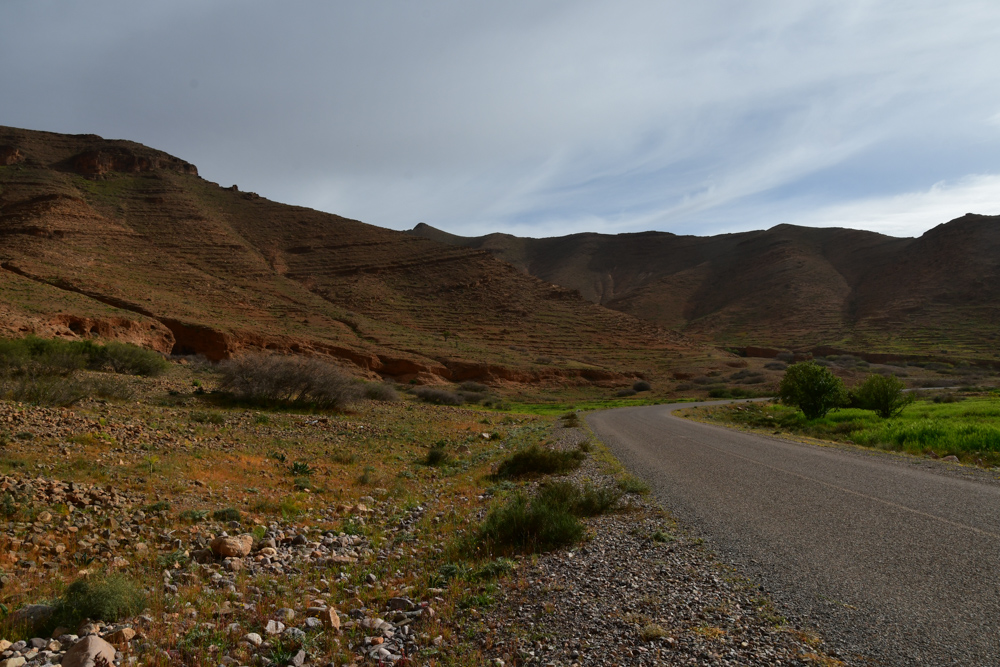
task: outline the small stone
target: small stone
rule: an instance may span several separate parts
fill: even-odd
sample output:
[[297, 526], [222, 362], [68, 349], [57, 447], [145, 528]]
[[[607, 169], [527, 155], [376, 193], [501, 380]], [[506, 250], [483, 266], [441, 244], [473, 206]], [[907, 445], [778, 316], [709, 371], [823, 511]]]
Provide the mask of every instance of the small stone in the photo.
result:
[[305, 632], [298, 628], [293, 627], [289, 627], [282, 633], [282, 637], [292, 640], [292, 641], [301, 642], [305, 640], [307, 636]]
[[11, 647], [12, 643], [7, 640], [4, 639], [0, 640], [0, 652], [1, 652], [5, 651]]
[[269, 635], [278, 635], [282, 633], [285, 629], [285, 625], [279, 621], [269, 620], [265, 628], [265, 633]]
[[959, 462], [959, 460], [957, 456], [953, 455], [947, 455], [949, 456], [945, 456], [942, 460], [946, 462]]
[[263, 642], [263, 638], [259, 634], [255, 633], [246, 633], [240, 640], [250, 644], [256, 647], [260, 647]]
[[306, 660], [307, 655], [304, 650], [300, 650], [291, 658], [291, 664], [297, 667], [302, 667]]
[[119, 646], [125, 645], [133, 639], [136, 634], [135, 630], [125, 627], [127, 628], [122, 628], [104, 637], [104, 639], [112, 644]]
[[388, 600], [388, 607], [390, 610], [403, 611], [411, 611], [415, 609], [417, 605], [410, 599], [402, 597], [393, 597]]
[[277, 611], [275, 617], [282, 620], [287, 622], [292, 621], [295, 617], [295, 611], [290, 608], [282, 608]]
[[442, 635], [438, 635], [432, 640], [432, 644], [436, 647], [438, 647], [442, 646], [444, 642], [443, 637]]
[[114, 646], [99, 637], [92, 635], [84, 638], [78, 642], [64, 655], [61, 663], [62, 667], [93, 667], [100, 657], [110, 665], [114, 663], [116, 652]]
[[308, 628], [312, 629], [316, 629], [322, 627], [323, 623], [319, 618], [315, 617], [307, 617], [305, 620], [305, 624]]
[[339, 632], [341, 628], [340, 616], [334, 608], [330, 607], [320, 614], [320, 618], [324, 626], [328, 628]]
[[19, 656], [15, 656], [2, 661], [0, 661], [0, 667], [21, 667], [27, 663], [26, 658]]
[[378, 580], [378, 579], [373, 573], [369, 573], [368, 575], [367, 573], [366, 579], [367, 583], [371, 584], [375, 584]]

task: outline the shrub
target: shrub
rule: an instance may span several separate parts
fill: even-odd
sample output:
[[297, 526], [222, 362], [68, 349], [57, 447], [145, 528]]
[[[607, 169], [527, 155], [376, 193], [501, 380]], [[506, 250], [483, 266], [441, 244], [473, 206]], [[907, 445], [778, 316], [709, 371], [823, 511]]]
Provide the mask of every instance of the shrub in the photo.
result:
[[618, 397], [629, 397], [633, 396], [637, 394], [636, 390], [630, 388], [626, 388], [618, 391], [615, 395]]
[[221, 413], [210, 411], [192, 411], [189, 417], [191, 422], [206, 423], [217, 425], [221, 425], [225, 423], [225, 417]]
[[466, 392], [477, 393], [484, 393], [488, 391], [488, 387], [480, 383], [472, 381], [466, 381], [459, 384], [459, 389]]
[[89, 355], [88, 367], [94, 370], [109, 370], [116, 373], [152, 377], [160, 375], [169, 368], [169, 362], [161, 355], [155, 351], [124, 343], [116, 342], [110, 342], [103, 346], [94, 346], [94, 350]]
[[580, 422], [578, 414], [575, 412], [569, 412], [561, 416], [564, 421], [564, 426], [567, 428], [571, 428], [579, 426]]
[[586, 517], [595, 516], [608, 512], [616, 506], [623, 494], [619, 489], [610, 487], [596, 487], [587, 483], [582, 490], [577, 492], [570, 509], [573, 514]]
[[587, 454], [579, 450], [560, 451], [544, 449], [535, 444], [516, 452], [500, 463], [497, 473], [498, 478], [512, 478], [532, 475], [564, 473], [579, 467]]
[[213, 512], [212, 517], [215, 521], [228, 522], [233, 521], [238, 522], [242, 520], [242, 516], [238, 509], [232, 508], [227, 508], [223, 509], [220, 509]]
[[287, 356], [253, 354], [223, 362], [218, 366], [222, 379], [220, 387], [240, 400], [263, 405], [284, 404], [310, 405], [323, 409], [341, 409], [361, 398], [359, 384], [332, 364], [319, 359]]
[[894, 376], [885, 376], [877, 374], [872, 374], [859, 386], [852, 391], [850, 396], [852, 405], [861, 409], [873, 411], [881, 418], [887, 419], [898, 414], [916, 399], [912, 393], [904, 393], [905, 384]]
[[445, 450], [443, 446], [439, 445], [435, 445], [428, 452], [424, 460], [425, 465], [432, 466], [442, 466], [450, 463], [451, 457]]
[[295, 461], [289, 467], [289, 473], [294, 476], [311, 476], [315, 471], [306, 462], [300, 461]]
[[4, 380], [0, 378], [0, 398], [7, 400], [41, 405], [63, 407], [72, 405], [90, 395], [92, 388], [88, 383], [72, 378], [47, 375], [36, 375], [33, 373], [21, 375]]
[[191, 509], [180, 512], [179, 519], [186, 522], [195, 523], [201, 522], [207, 518], [208, 514], [208, 510], [196, 510]]
[[413, 390], [413, 394], [425, 402], [442, 405], [462, 405], [465, 401], [463, 397], [457, 394], [444, 389], [428, 387], [419, 387]]
[[810, 362], [795, 363], [787, 369], [779, 387], [779, 398], [783, 403], [797, 407], [803, 412], [808, 419], [815, 419], [826, 415], [831, 409], [845, 405], [847, 401], [847, 393], [842, 381], [827, 369]]
[[769, 362], [764, 365], [764, 369], [768, 370], [783, 371], [787, 369], [787, 364], [779, 361]]
[[399, 400], [399, 395], [395, 388], [388, 384], [382, 383], [367, 383], [364, 387], [364, 395], [366, 399], [390, 402], [394, 402]]
[[160, 501], [147, 505], [143, 507], [143, 511], [153, 513], [163, 511], [167, 511], [171, 508], [171, 504], [167, 501]]
[[643, 392], [651, 390], [651, 386], [649, 382], [643, 380], [639, 380], [632, 385], [632, 389], [636, 392]]
[[506, 503], [491, 510], [478, 531], [479, 540], [490, 551], [508, 552], [513, 551], [546, 551], [577, 542], [583, 535], [583, 526], [563, 503], [553, 503], [551, 498], [537, 496], [530, 500], [524, 492], [518, 491]]
[[101, 398], [123, 401], [131, 400], [135, 398], [137, 393], [135, 387], [130, 382], [123, 378], [112, 376], [93, 377], [89, 380], [93, 394]]
[[85, 619], [100, 620], [111, 623], [139, 614], [145, 607], [146, 599], [143, 589], [137, 582], [119, 574], [79, 579], [69, 586], [57, 605], [55, 615], [60, 625], [75, 628]]

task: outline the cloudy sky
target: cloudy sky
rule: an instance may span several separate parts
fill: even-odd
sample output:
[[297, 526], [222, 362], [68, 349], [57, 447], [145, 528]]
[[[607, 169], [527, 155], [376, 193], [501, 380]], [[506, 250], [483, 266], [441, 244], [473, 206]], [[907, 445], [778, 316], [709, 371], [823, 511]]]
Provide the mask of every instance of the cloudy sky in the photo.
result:
[[995, 0], [783, 0], [519, 1], [487, 3], [461, 1], [281, 2], [173, 0], [169, 2], [2, 0], [0, 15], [0, 125], [135, 140], [194, 162], [205, 178], [288, 203], [308, 206], [400, 230], [422, 221], [464, 236], [499, 231], [538, 237], [591, 230], [613, 233], [653, 229], [701, 235], [768, 227], [781, 223], [864, 228], [899, 236], [915, 235], [966, 212], [1000, 214], [1000, 4]]

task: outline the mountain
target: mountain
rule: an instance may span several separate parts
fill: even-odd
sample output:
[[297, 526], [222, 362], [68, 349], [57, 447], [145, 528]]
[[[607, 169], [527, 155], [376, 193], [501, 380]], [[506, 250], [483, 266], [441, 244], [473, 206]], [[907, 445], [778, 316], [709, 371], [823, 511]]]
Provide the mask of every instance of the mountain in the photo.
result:
[[410, 234], [489, 252], [529, 274], [579, 292], [585, 299], [679, 331], [696, 339], [725, 346], [794, 349], [836, 348], [853, 351], [995, 357], [1000, 309], [1000, 216], [967, 215], [932, 229], [919, 238], [894, 238], [871, 232], [832, 228], [821, 229], [782, 225], [766, 230], [706, 237], [682, 236], [661, 232], [609, 235], [587, 233], [553, 238], [532, 239], [496, 234], [479, 237], [457, 237], [420, 223]]
[[716, 360], [723, 354], [638, 318], [587, 301], [574, 292], [527, 275], [487, 252], [429, 240], [301, 207], [285, 205], [201, 179], [194, 164], [133, 142], [0, 127], [0, 335], [37, 335], [128, 340], [168, 353], [202, 354], [214, 360], [257, 349], [328, 354], [366, 374], [427, 381], [476, 379], [489, 380], [621, 383], [631, 377], [664, 374], [688, 360]]

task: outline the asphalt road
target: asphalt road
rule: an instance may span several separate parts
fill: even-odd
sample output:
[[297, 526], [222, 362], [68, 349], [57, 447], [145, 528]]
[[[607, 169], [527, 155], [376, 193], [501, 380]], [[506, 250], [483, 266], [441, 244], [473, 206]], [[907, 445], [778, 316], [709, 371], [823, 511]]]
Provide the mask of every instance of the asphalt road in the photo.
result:
[[649, 482], [656, 495], [675, 516], [702, 534], [715, 549], [763, 583], [768, 591], [800, 617], [818, 623], [820, 633], [853, 662], [896, 665], [1000, 665], [1000, 485], [986, 473], [966, 474], [960, 466], [838, 447], [826, 447], [740, 432], [671, 416], [672, 411], [694, 406], [690, 403], [603, 411], [589, 416], [586, 422], [632, 472]]

